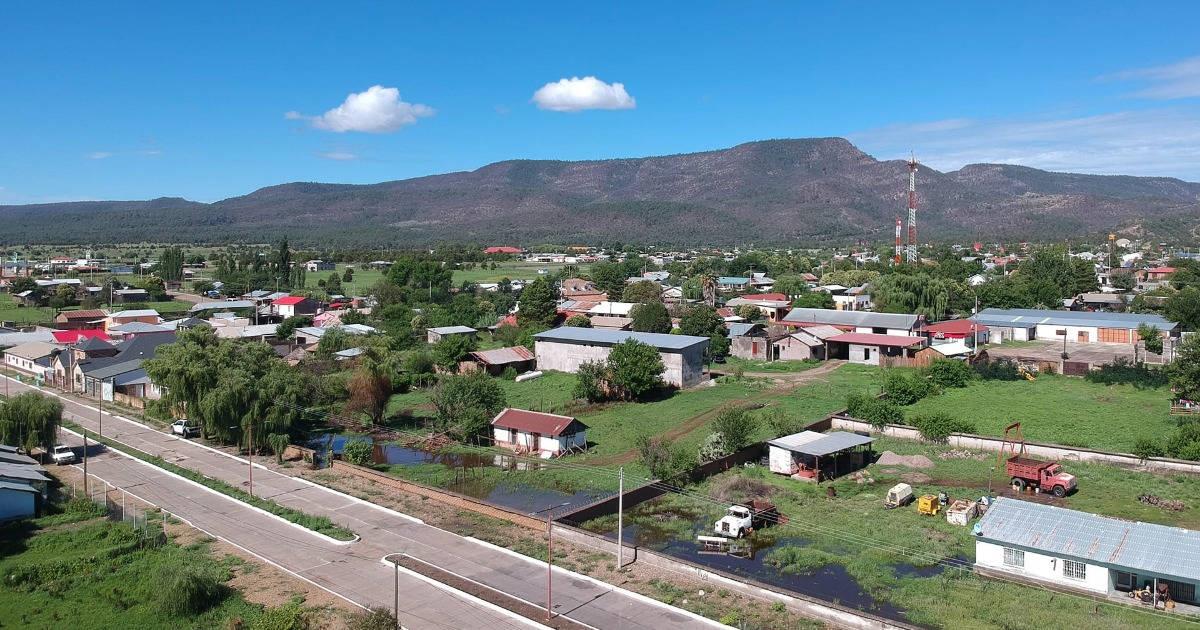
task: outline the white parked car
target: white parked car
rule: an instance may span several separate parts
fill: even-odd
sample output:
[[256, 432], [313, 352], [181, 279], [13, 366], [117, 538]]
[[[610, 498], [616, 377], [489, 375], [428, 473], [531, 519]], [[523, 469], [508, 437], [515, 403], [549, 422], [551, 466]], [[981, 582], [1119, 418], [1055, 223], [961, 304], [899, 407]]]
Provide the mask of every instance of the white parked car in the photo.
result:
[[63, 465], [75, 463], [77, 461], [77, 457], [74, 451], [71, 447], [64, 445], [55, 445], [51, 452], [51, 459], [58, 465]]
[[199, 428], [188, 419], [181, 419], [171, 423], [171, 433], [185, 438], [189, 438], [199, 434]]

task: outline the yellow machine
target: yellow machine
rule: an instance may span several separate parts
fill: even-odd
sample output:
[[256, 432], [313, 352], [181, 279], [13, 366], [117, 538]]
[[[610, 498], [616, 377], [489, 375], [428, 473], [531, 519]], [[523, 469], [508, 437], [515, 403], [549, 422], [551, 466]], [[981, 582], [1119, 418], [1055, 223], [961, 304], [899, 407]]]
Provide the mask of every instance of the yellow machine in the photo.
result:
[[937, 496], [933, 495], [922, 495], [917, 502], [917, 510], [919, 514], [935, 516], [939, 513], [941, 507]]
[[1022, 376], [1027, 380], [1032, 381], [1036, 380], [1037, 372], [1029, 367], [1024, 365], [1018, 365], [1018, 373]]

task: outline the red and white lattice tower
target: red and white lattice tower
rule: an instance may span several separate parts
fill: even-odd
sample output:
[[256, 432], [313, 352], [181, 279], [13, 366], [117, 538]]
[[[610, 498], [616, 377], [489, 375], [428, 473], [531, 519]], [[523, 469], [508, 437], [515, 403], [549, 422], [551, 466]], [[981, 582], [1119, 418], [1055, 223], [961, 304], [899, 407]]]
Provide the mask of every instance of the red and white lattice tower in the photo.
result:
[[909, 167], [908, 198], [908, 236], [906, 260], [910, 263], [917, 263], [917, 220], [916, 216], [917, 208], [916, 183], [917, 162], [914, 155], [908, 163]]

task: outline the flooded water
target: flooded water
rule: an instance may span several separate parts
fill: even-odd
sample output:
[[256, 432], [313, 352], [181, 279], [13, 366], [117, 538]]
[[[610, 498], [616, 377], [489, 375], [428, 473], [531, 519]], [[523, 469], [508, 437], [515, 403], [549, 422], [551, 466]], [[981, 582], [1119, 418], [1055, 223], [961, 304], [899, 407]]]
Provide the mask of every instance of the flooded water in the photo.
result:
[[928, 566], [918, 566], [911, 564], [899, 564], [893, 566], [894, 574], [898, 577], [908, 577], [925, 578], [938, 576], [948, 569], [959, 567], [969, 570], [973, 561], [961, 555], [950, 558], [947, 558], [936, 564]]
[[[872, 613], [879, 616], [899, 621], [907, 621], [902, 610], [886, 602], [878, 601], [865, 591], [843, 566], [835, 564], [822, 566], [804, 574], [784, 572], [765, 562], [771, 550], [788, 546], [805, 546], [810, 543], [806, 538], [791, 536], [775, 536], [769, 528], [741, 541], [748, 545], [747, 554], [738, 556], [722, 553], [701, 553], [694, 539], [698, 535], [714, 535], [712, 528], [714, 519], [688, 514], [675, 514], [663, 519], [662, 525], [634, 524], [623, 527], [624, 540], [652, 550], [731, 574], [748, 578], [776, 587]], [[596, 532], [615, 539], [615, 531]]]
[[[461, 478], [444, 488], [501, 507], [525, 513], [566, 512], [590, 503], [612, 493], [602, 491], [578, 490], [530, 485], [518, 479], [497, 478], [495, 474], [478, 474], [484, 469], [518, 473], [538, 469], [539, 463], [500, 454], [470, 453], [447, 451], [430, 451], [391, 443], [373, 442], [372, 463], [399, 466], [438, 464], [461, 471]], [[342, 453], [346, 444], [352, 441], [374, 442], [369, 436], [333, 434], [314, 438], [308, 443], [312, 447], [322, 451], [330, 437], [332, 451], [336, 456]]]

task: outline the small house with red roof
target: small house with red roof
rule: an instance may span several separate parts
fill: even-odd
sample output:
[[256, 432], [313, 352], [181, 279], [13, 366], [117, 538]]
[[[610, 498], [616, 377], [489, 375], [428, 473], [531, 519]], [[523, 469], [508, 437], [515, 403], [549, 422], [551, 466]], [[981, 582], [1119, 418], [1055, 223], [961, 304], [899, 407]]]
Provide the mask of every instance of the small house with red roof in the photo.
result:
[[71, 345], [82, 340], [95, 338], [104, 341], [109, 341], [109, 336], [103, 328], [92, 328], [90, 329], [53, 330], [52, 333], [55, 343], [63, 345]]
[[908, 365], [919, 350], [925, 346], [926, 341], [924, 337], [914, 336], [852, 332], [829, 337], [826, 341], [828, 349], [828, 357], [832, 359], [844, 359], [852, 363], [880, 366], [891, 366]]
[[1161, 282], [1165, 280], [1176, 271], [1176, 268], [1167, 266], [1160, 266], [1158, 267], [1150, 268], [1143, 270], [1142, 275], [1145, 282]]
[[955, 319], [925, 325], [919, 332], [925, 335], [932, 342], [936, 340], [965, 340], [969, 346], [974, 347], [970, 340], [974, 336], [976, 343], [987, 343], [989, 328], [985, 325], [969, 319]]
[[96, 324], [102, 322], [107, 318], [107, 314], [103, 311], [98, 309], [82, 309], [84, 310], [66, 311], [60, 312], [55, 318], [55, 326], [60, 329], [68, 330], [75, 329], [85, 329], [94, 328]]
[[510, 246], [491, 246], [484, 249], [484, 254], [510, 254], [512, 255], [521, 254], [523, 250], [521, 248]]
[[309, 298], [302, 296], [288, 296], [276, 299], [272, 303], [272, 307], [276, 315], [285, 318], [301, 315], [315, 315], [317, 310], [317, 305], [315, 301]]
[[534, 454], [541, 458], [557, 457], [572, 451], [587, 449], [586, 432], [587, 426], [574, 417], [510, 408], [506, 408], [495, 417], [491, 424], [495, 445], [521, 453]]

